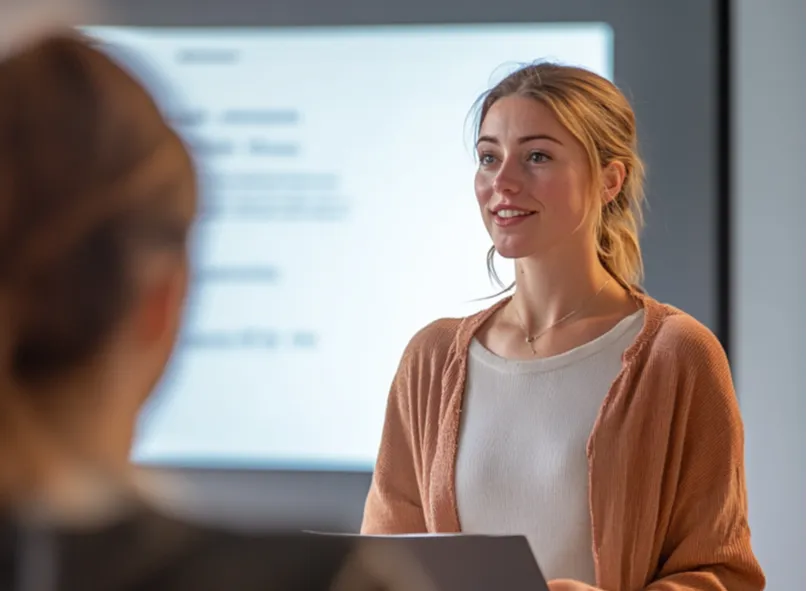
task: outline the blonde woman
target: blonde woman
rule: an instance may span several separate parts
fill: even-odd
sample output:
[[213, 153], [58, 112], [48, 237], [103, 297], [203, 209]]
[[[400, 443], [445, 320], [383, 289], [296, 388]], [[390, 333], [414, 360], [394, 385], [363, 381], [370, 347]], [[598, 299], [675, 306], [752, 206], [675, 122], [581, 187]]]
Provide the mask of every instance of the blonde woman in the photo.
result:
[[482, 98], [478, 129], [475, 193], [496, 253], [515, 262], [514, 294], [468, 319], [440, 319], [419, 332], [408, 345], [391, 388], [380, 450], [361, 529], [366, 533], [454, 532], [526, 535], [552, 590], [754, 591], [764, 589], [764, 577], [751, 550], [747, 518], [742, 425], [726, 357], [717, 339], [691, 316], [652, 299], [641, 290], [642, 260], [638, 239], [643, 201], [643, 167], [638, 155], [634, 113], [622, 93], [610, 82], [584, 69], [541, 63], [515, 71]]

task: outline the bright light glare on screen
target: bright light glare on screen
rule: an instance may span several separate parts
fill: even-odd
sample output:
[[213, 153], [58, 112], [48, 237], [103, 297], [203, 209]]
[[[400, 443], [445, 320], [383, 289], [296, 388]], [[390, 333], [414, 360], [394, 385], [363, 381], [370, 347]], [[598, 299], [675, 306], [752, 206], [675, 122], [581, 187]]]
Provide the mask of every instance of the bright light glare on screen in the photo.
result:
[[[518, 65], [541, 58], [582, 66], [611, 78], [612, 34], [605, 24], [572, 25], [500, 25], [282, 29], [94, 28], [89, 31], [117, 47], [132, 51], [171, 89], [172, 101], [161, 87], [154, 90], [195, 150], [203, 172], [203, 215], [194, 252], [197, 271], [185, 335], [155, 405], [145, 417], [135, 452], [136, 460], [170, 464], [334, 469], [370, 469], [377, 451], [389, 387], [404, 346], [417, 330], [438, 317], [463, 315], [490, 304], [477, 299], [496, 293], [486, 276], [485, 255], [490, 243], [479, 218], [472, 185], [475, 166], [467, 116], [477, 96]], [[500, 263], [502, 277], [508, 279], [508, 266]]]

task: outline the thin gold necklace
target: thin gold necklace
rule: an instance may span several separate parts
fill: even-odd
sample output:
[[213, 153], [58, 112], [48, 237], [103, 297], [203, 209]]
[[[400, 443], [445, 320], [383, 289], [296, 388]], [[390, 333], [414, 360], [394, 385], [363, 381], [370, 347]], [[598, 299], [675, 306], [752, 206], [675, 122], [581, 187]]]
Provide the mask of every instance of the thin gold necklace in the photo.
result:
[[525, 323], [522, 318], [516, 306], [514, 304], [514, 310], [522, 327], [525, 337], [525, 341], [534, 355], [537, 353], [534, 347], [534, 343], [551, 330], [581, 311], [598, 297], [611, 281], [609, 277], [603, 284], [597, 291], [597, 292], [577, 308], [573, 310], [556, 321], [543, 329], [534, 335], [530, 335]]

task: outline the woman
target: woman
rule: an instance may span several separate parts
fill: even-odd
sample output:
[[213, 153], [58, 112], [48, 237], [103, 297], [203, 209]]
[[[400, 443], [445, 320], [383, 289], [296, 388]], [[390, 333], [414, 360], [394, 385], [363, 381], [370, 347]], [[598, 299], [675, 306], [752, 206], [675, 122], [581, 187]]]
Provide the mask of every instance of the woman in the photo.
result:
[[0, 589], [108, 591], [136, 590], [326, 589], [353, 545], [344, 538], [237, 534], [182, 522], [151, 508], [148, 495], [133, 478], [128, 460], [138, 412], [162, 375], [177, 338], [189, 276], [187, 242], [196, 211], [195, 172], [185, 146], [163, 118], [149, 95], [124, 71], [86, 40], [69, 32], [35, 41], [0, 60]]
[[515, 293], [484, 311], [468, 318], [439, 320], [417, 333], [406, 349], [390, 393], [379, 455], [365, 510], [362, 532], [388, 534], [417, 532], [524, 533], [553, 591], [602, 589], [607, 591], [760, 590], [765, 579], [752, 553], [746, 516], [742, 426], [725, 354], [715, 337], [692, 317], [650, 298], [638, 288], [643, 269], [638, 234], [641, 225], [643, 170], [637, 151], [635, 117], [623, 94], [607, 80], [582, 69], [542, 63], [515, 71], [482, 98], [478, 128], [475, 190], [482, 217], [493, 242], [493, 251], [516, 262]]

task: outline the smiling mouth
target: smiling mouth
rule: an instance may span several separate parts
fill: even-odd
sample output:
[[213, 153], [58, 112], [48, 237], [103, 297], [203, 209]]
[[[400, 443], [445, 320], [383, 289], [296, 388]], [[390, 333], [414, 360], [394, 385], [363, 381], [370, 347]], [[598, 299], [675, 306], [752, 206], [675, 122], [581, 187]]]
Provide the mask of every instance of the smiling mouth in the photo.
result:
[[502, 209], [491, 213], [492, 213], [494, 217], [504, 220], [526, 217], [532, 215], [537, 212], [531, 211], [520, 210], [512, 209]]

